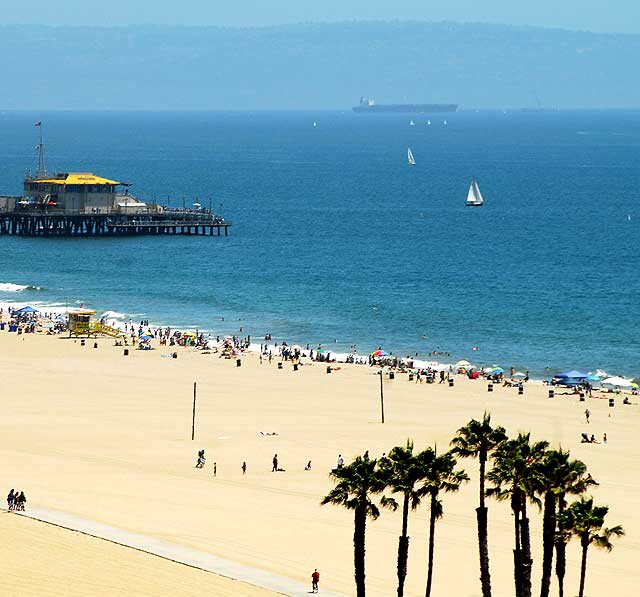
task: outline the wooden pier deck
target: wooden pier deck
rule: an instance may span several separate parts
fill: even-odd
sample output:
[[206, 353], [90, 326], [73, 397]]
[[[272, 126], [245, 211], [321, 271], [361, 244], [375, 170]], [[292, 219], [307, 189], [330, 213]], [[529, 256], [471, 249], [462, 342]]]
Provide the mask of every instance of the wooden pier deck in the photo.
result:
[[223, 218], [205, 211], [183, 210], [178, 209], [155, 213], [131, 214], [114, 213], [106, 214], [29, 212], [19, 211], [9, 211], [0, 213], [0, 235], [6, 235], [46, 237], [50, 236], [65, 237], [159, 235], [189, 235], [228, 236], [231, 223]]

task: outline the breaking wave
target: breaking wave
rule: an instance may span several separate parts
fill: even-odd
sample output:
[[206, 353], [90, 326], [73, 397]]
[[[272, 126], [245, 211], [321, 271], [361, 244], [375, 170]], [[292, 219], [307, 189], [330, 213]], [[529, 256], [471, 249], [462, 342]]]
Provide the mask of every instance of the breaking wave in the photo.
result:
[[41, 288], [36, 286], [15, 284], [6, 282], [8, 283], [0, 283], [0, 292], [20, 292], [28, 289], [31, 290], [41, 290]]

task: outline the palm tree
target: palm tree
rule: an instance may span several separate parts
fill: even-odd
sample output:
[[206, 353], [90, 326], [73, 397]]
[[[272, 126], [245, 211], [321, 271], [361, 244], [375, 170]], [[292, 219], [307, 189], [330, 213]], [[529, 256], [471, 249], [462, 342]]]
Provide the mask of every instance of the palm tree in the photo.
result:
[[[418, 483], [424, 476], [423, 460], [413, 450], [414, 446], [412, 440], [407, 440], [406, 445], [392, 448], [387, 457], [381, 460], [379, 465], [381, 475], [391, 492], [402, 494], [402, 529], [398, 545], [397, 573], [398, 579], [397, 596], [402, 597], [404, 593], [404, 585], [407, 572], [408, 553], [409, 547], [408, 524], [409, 509], [415, 510], [420, 503], [421, 499]], [[394, 498], [383, 496], [380, 504], [395, 511], [399, 506]]]
[[487, 495], [492, 496], [499, 500], [509, 499], [514, 517], [514, 576], [516, 597], [531, 597], [531, 572], [532, 560], [531, 555], [529, 521], [527, 514], [527, 498], [539, 505], [535, 492], [538, 486], [539, 464], [543, 458], [549, 442], [543, 441], [531, 443], [529, 434], [520, 433], [517, 438], [503, 442], [494, 454], [494, 466], [486, 477], [495, 485], [487, 490]]
[[426, 591], [426, 597], [430, 597], [433, 577], [433, 562], [435, 539], [435, 521], [443, 516], [442, 502], [439, 497], [441, 492], [457, 492], [463, 482], [470, 480], [463, 470], [455, 470], [457, 463], [454, 454], [450, 452], [437, 456], [435, 450], [428, 448], [420, 454], [425, 473], [424, 484], [420, 492], [423, 496], [428, 495], [430, 499], [430, 509], [428, 551], [428, 569]]
[[580, 538], [582, 553], [579, 593], [578, 597], [584, 597], [584, 587], [585, 583], [588, 548], [592, 543], [598, 547], [611, 551], [613, 547], [611, 537], [619, 537], [625, 534], [623, 528], [619, 525], [609, 528], [603, 528], [605, 518], [608, 512], [608, 506], [594, 506], [592, 498], [582, 498], [578, 501], [573, 503], [561, 514], [561, 525], [564, 530]]
[[[581, 460], [571, 460], [569, 452], [559, 449], [547, 451], [540, 465], [538, 479], [539, 485], [538, 490], [543, 496], [544, 505], [543, 510], [543, 556], [542, 560], [541, 597], [548, 597], [550, 589], [553, 561], [553, 550], [560, 537], [556, 532], [558, 506], [564, 508], [566, 494], [578, 495], [584, 493], [589, 486], [598, 484], [587, 473], [586, 465]], [[564, 594], [562, 582], [559, 582], [560, 597]], [[560, 568], [564, 577], [563, 564]]]
[[380, 513], [371, 496], [384, 490], [385, 485], [377, 466], [377, 460], [369, 458], [368, 451], [362, 456], [358, 456], [349, 464], [333, 471], [330, 476], [337, 482], [336, 487], [329, 492], [321, 501], [322, 505], [329, 504], [340, 505], [354, 512], [354, 569], [357, 597], [365, 597], [366, 593], [365, 576], [365, 546], [366, 522], [368, 517], [375, 520]]
[[556, 574], [558, 582], [558, 593], [559, 597], [564, 597], [564, 579], [566, 571], [566, 544], [570, 536], [569, 532], [562, 528], [562, 514], [567, 505], [566, 496], [568, 494], [578, 495], [584, 492], [588, 486], [597, 484], [590, 474], [570, 474], [567, 477], [564, 488], [559, 491], [557, 497], [557, 530], [555, 542], [556, 554]]
[[485, 485], [486, 463], [492, 452], [507, 439], [506, 430], [500, 426], [493, 428], [491, 424], [491, 415], [485, 412], [482, 421], [472, 420], [465, 426], [460, 428], [451, 442], [453, 446], [452, 453], [464, 458], [478, 458], [480, 463], [479, 484], [479, 505], [476, 509], [480, 567], [480, 577], [483, 597], [491, 597], [491, 584], [488, 545], [488, 513], [485, 503]]

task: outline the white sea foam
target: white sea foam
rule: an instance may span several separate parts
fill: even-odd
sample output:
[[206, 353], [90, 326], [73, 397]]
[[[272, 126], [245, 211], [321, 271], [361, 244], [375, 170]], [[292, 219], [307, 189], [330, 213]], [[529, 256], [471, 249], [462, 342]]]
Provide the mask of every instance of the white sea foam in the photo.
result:
[[20, 292], [31, 287], [28, 285], [23, 285], [11, 283], [0, 283], [0, 292]]
[[111, 320], [119, 319], [123, 319], [128, 318], [126, 314], [111, 310], [107, 310], [109, 311], [105, 311], [102, 315], [102, 319], [103, 318]]

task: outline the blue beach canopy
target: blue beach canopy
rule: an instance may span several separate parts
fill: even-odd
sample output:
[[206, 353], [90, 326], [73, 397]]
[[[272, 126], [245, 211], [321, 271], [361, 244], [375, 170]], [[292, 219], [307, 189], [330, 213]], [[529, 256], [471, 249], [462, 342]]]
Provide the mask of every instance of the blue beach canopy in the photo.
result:
[[30, 306], [26, 306], [22, 308], [13, 312], [13, 314], [19, 314], [34, 313], [38, 312], [38, 310]]
[[572, 370], [567, 372], [554, 375], [554, 378], [563, 379], [584, 379], [588, 377], [588, 375], [575, 370]]

